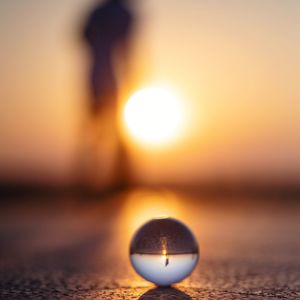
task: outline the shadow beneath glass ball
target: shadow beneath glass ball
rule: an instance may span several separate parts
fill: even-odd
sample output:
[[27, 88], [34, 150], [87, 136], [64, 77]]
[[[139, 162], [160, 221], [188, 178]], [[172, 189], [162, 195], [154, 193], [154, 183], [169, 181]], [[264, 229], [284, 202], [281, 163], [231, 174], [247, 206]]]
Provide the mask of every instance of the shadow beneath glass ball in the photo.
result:
[[154, 299], [167, 300], [174, 300], [178, 299], [189, 300], [193, 299], [190, 296], [183, 292], [175, 288], [169, 287], [158, 287], [160, 288], [155, 288], [148, 291], [142, 295], [139, 299], [140, 300], [150, 300]]

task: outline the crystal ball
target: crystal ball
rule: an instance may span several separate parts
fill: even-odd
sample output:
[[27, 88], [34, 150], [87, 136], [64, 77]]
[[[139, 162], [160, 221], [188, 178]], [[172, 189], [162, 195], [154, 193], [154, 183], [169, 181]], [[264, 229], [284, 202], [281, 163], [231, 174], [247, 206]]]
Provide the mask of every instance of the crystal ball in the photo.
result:
[[160, 218], [151, 220], [145, 224], [136, 232], [131, 241], [130, 248], [130, 257], [131, 263], [136, 272], [145, 279], [159, 286], [168, 286], [181, 281], [190, 275], [196, 266], [199, 258], [199, 251], [198, 244], [196, 239], [188, 227], [181, 222], [173, 218]]

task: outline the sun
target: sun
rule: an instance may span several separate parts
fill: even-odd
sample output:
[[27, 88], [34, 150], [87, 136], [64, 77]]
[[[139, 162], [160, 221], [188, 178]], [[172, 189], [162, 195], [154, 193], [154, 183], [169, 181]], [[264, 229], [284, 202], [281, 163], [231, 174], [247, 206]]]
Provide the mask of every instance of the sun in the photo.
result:
[[131, 96], [125, 105], [124, 112], [124, 118], [126, 129], [130, 136], [140, 143], [148, 145], [162, 145], [168, 143], [178, 137], [182, 128], [183, 118], [183, 103], [175, 92], [170, 89], [162, 87], [148, 87], [137, 91]]

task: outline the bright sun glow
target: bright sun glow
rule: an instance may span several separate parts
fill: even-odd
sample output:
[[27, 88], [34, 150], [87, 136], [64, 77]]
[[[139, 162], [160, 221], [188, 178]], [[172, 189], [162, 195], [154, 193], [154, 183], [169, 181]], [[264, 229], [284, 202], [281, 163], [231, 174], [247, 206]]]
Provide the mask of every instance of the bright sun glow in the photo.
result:
[[183, 113], [183, 105], [178, 96], [169, 89], [158, 87], [151, 87], [149, 88], [145, 88], [138, 91], [131, 96], [125, 106], [124, 115], [126, 126], [130, 135], [138, 141], [145, 144], [156, 145], [164, 144], [177, 137], [182, 129]]

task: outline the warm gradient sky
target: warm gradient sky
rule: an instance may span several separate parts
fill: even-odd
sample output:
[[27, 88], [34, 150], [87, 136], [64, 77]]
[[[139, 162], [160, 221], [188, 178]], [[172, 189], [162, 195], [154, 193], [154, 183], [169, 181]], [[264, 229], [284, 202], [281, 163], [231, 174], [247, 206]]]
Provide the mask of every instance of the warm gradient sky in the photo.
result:
[[[180, 90], [190, 112], [185, 134], [175, 144], [159, 149], [144, 149], [136, 145], [131, 147], [135, 157], [133, 162], [140, 179], [157, 181], [222, 179], [234, 181], [244, 178], [253, 178], [257, 180], [273, 179], [300, 178], [300, 84], [300, 0], [211, 0], [207, 1], [187, 0], [182, 1], [166, 0], [136, 0], [139, 22], [136, 37], [134, 75], [141, 83], [166, 82]], [[85, 95], [85, 84], [84, 80], [86, 56], [78, 37], [79, 26], [94, 0], [54, 0], [50, 1], [30, 0], [0, 0], [0, 34], [1, 40], [0, 63], [0, 97], [1, 101], [0, 124], [1, 145], [0, 150], [0, 177], [5, 179], [19, 177], [29, 181], [35, 178], [59, 182], [67, 180], [74, 161], [76, 138], [80, 122], [80, 113]]]

